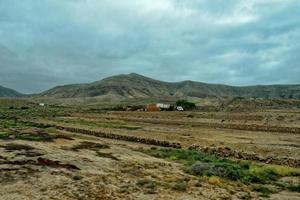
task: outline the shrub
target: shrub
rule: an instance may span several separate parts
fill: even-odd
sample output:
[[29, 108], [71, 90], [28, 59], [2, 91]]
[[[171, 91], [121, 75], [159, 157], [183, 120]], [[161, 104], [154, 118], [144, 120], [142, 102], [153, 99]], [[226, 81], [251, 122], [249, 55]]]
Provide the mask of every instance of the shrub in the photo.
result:
[[4, 132], [0, 132], [0, 139], [5, 140], [9, 139], [11, 134]]
[[206, 163], [198, 161], [198, 162], [195, 163], [191, 166], [190, 171], [193, 175], [204, 175], [205, 173], [206, 172], [211, 170], [213, 165], [209, 163]]
[[217, 163], [215, 164], [202, 162], [198, 161], [200, 162], [197, 162], [191, 166], [190, 171], [192, 174], [196, 175], [217, 176], [231, 179], [232, 180], [237, 180], [241, 178], [243, 173], [243, 170], [241, 166], [233, 164], [227, 163]]
[[195, 103], [187, 101], [188, 100], [179, 100], [176, 102], [176, 106], [181, 106], [186, 110], [192, 109], [196, 108], [196, 107]]
[[129, 194], [130, 193], [129, 186], [125, 185], [126, 186], [121, 186], [118, 191], [120, 193], [124, 193]]
[[173, 185], [172, 189], [179, 191], [186, 191], [187, 189], [187, 182], [182, 180], [179, 180]]
[[18, 126], [18, 122], [15, 120], [0, 120], [0, 128], [14, 128]]
[[221, 183], [220, 179], [218, 177], [214, 176], [213, 176], [209, 178], [208, 182], [213, 185], [220, 185]]
[[287, 189], [291, 191], [300, 193], [300, 184], [296, 184], [298, 185], [291, 185], [287, 186]]
[[76, 181], [83, 179], [82, 178], [81, 176], [80, 176], [76, 175], [71, 178]]
[[255, 187], [254, 190], [255, 191], [261, 193], [261, 195], [259, 196], [265, 197], [269, 197], [272, 192], [268, 187], [262, 186], [257, 186], [259, 187]]
[[143, 187], [149, 189], [156, 189], [157, 187], [157, 183], [154, 181], [146, 179], [142, 179], [138, 180], [136, 184], [138, 185], [136, 186]]

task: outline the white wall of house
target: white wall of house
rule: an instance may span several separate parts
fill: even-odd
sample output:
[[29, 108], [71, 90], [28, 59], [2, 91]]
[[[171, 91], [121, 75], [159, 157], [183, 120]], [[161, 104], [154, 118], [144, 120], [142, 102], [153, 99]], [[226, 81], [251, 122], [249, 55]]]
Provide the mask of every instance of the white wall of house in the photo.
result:
[[171, 105], [169, 104], [157, 103], [156, 105], [158, 108], [169, 109]]

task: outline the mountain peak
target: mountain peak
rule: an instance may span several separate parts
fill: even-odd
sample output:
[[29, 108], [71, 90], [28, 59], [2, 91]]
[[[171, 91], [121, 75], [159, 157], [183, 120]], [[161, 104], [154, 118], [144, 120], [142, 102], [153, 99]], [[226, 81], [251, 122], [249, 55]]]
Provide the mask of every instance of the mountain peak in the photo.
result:
[[137, 73], [131, 73], [127, 74], [123, 74], [114, 76], [117, 77], [121, 77], [119, 76], [123, 77], [127, 77], [136, 78], [151, 79], [150, 78]]
[[113, 82], [118, 83], [126, 81], [133, 82], [145, 82], [149, 81], [152, 82], [159, 82], [159, 81], [142, 75], [135, 73], [131, 73], [127, 74], [122, 74], [108, 77], [94, 83], [92, 84], [96, 84], [106, 82]]
[[288, 86], [264, 86], [242, 87], [214, 84], [210, 84], [192, 81], [175, 82], [175, 83], [160, 81], [135, 73], [130, 73], [128, 74], [124, 74], [113, 76], [88, 84], [79, 84], [59, 87], [47, 91], [41, 94], [41, 96], [48, 97], [64, 98], [83, 97], [113, 97], [118, 100], [122, 99], [137, 98], [159, 99], [160, 98], [171, 98], [176, 99], [184, 97], [194, 97], [198, 98], [211, 97], [243, 97], [248, 98], [252, 97], [257, 98], [289, 98], [300, 99], [300, 85]]
[[132, 76], [138, 76], [140, 77], [143, 76], [137, 73], [130, 73], [127, 75]]

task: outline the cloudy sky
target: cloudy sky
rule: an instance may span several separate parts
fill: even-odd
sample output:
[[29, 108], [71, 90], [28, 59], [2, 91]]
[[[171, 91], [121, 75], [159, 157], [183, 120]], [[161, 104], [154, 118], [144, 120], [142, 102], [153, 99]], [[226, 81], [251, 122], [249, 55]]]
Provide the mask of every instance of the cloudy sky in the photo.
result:
[[300, 83], [300, 0], [294, 0], [0, 0], [0, 84], [27, 93], [38, 92], [59, 85], [95, 81], [111, 75], [134, 72], [165, 81], [180, 81], [188, 79], [198, 81], [214, 83], [222, 83], [235, 85], [270, 84], [291, 84]]

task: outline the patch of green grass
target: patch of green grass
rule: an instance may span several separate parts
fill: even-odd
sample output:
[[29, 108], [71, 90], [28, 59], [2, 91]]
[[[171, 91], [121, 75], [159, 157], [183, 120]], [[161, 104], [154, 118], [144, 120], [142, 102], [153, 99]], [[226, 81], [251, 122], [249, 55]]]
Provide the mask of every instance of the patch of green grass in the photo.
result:
[[286, 166], [272, 165], [261, 165], [259, 166], [252, 166], [250, 170], [253, 174], [259, 174], [264, 172], [267, 171], [271, 172], [278, 175], [282, 177], [289, 176], [300, 176], [300, 169], [296, 169], [291, 167]]
[[[51, 135], [41, 129], [37, 130], [27, 131], [26, 130], [16, 131], [8, 130], [4, 132], [0, 132], [0, 139], [3, 140], [25, 140], [30, 141], [47, 142], [51, 142], [55, 139], [61, 138], [66, 139], [72, 139], [67, 136], [63, 135]], [[25, 132], [22, 132], [23, 131]]]
[[10, 128], [14, 128], [18, 126], [19, 125], [17, 121], [18, 120], [4, 119], [0, 119], [0, 128], [6, 129]]
[[273, 193], [272, 190], [271, 191], [268, 187], [262, 186], [257, 186], [259, 187], [255, 187], [254, 190], [254, 191], [259, 192], [261, 197], [269, 197], [271, 193], [272, 194]]
[[295, 184], [297, 185], [288, 185], [286, 188], [291, 191], [293, 192], [297, 192], [300, 193], [300, 184]]
[[157, 193], [156, 192], [158, 187], [158, 183], [154, 181], [147, 179], [139, 179], [136, 184], [139, 187], [141, 187], [145, 189], [146, 191], [146, 193], [151, 194]]
[[186, 165], [191, 165], [198, 161], [211, 162], [218, 162], [219, 160], [216, 156], [207, 154], [199, 151], [189, 150], [178, 149], [160, 148], [162, 149], [156, 148], [152, 148], [154, 149], [146, 150], [146, 154], [147, 153], [155, 157], [162, 158], [164, 158], [177, 161], [182, 163]]
[[281, 177], [288, 176], [300, 176], [299, 169], [292, 168], [288, 167], [271, 165], [264, 165], [252, 164], [247, 161], [235, 161], [226, 159], [199, 151], [193, 150], [175, 149], [171, 149], [166, 148], [162, 149], [153, 149], [145, 150], [145, 152], [155, 157], [168, 159], [169, 160], [173, 160], [184, 164], [187, 172], [194, 175], [211, 177], [214, 176], [220, 177], [236, 181], [240, 181], [247, 184], [252, 183], [265, 183], [274, 182]]
[[10, 133], [4, 132], [0, 132], [0, 139], [2, 140], [6, 140], [10, 139]]

